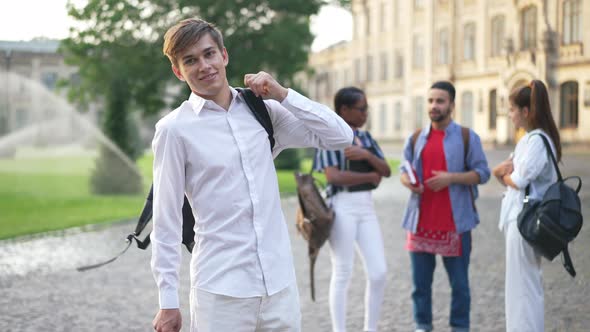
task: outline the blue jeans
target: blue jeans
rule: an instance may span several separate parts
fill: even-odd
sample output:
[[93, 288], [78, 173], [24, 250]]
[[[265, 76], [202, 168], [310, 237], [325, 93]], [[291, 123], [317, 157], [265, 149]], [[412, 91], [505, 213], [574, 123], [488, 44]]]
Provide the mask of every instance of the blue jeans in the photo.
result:
[[[458, 257], [442, 257], [452, 290], [451, 300], [450, 325], [454, 330], [468, 330], [470, 323], [470, 293], [468, 271], [471, 249], [471, 231], [461, 234], [462, 242], [462, 255]], [[410, 252], [412, 268], [412, 276], [414, 288], [412, 293], [414, 317], [417, 329], [432, 330], [432, 286], [433, 278], [436, 262], [434, 254], [417, 252]]]

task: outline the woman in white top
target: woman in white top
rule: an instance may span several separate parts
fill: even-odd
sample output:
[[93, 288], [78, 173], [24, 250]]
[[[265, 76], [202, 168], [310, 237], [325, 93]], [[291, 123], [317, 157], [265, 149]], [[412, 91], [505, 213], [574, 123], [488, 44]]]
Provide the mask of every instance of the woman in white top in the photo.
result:
[[527, 133], [519, 141], [512, 156], [495, 167], [493, 173], [500, 183], [507, 188], [502, 203], [499, 228], [504, 232], [506, 245], [505, 305], [506, 331], [531, 332], [544, 331], [544, 301], [541, 265], [541, 257], [522, 237], [517, 227], [516, 219], [523, 206], [525, 187], [530, 184], [529, 199], [541, 199], [547, 188], [558, 179], [556, 173], [540, 134], [544, 135], [549, 141], [557, 161], [561, 161], [561, 149], [559, 133], [551, 112], [546, 86], [540, 80], [533, 80], [530, 85], [517, 89], [511, 93], [509, 116], [516, 129], [523, 127]]

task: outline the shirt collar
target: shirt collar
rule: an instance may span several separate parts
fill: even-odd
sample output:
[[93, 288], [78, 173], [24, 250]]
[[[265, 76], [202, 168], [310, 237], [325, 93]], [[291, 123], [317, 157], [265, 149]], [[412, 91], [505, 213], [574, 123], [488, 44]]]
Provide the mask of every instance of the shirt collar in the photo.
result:
[[[459, 124], [455, 123], [451, 118], [451, 120], [449, 124], [444, 131], [445, 131], [445, 136], [446, 136], [455, 130], [458, 125]], [[428, 137], [430, 133], [432, 126], [432, 124], [430, 124], [422, 130], [421, 135], [421, 136], [425, 136]]]
[[[214, 101], [208, 100], [199, 96], [193, 92], [191, 92], [188, 101], [194, 113], [198, 115], [204, 107], [208, 108], [212, 108], [213, 105], [217, 105], [213, 102]], [[230, 91], [232, 95], [232, 104], [240, 94], [234, 88], [230, 86]]]

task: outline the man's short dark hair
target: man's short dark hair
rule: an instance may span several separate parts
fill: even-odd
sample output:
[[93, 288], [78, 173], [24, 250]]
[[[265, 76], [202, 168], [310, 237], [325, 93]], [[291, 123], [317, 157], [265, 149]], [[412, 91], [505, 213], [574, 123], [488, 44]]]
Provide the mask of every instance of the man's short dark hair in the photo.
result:
[[454, 87], [453, 84], [447, 81], [438, 81], [434, 83], [433, 83], [430, 89], [438, 89], [447, 91], [450, 97], [450, 102], [454, 102], [456, 92]]

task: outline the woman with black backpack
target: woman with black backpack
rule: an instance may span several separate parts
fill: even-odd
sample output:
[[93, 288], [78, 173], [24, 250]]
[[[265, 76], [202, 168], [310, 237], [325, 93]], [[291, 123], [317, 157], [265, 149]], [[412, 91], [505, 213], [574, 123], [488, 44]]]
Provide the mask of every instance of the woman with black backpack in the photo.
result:
[[378, 145], [368, 132], [360, 129], [365, 123], [367, 119], [368, 106], [365, 94], [362, 90], [352, 87], [339, 89], [335, 96], [335, 111], [350, 125], [354, 132], [354, 141], [352, 146], [342, 150], [318, 150], [314, 163], [314, 170], [325, 172], [328, 185], [328, 194], [335, 216], [329, 239], [332, 267], [332, 273], [330, 285], [330, 309], [333, 332], [346, 332], [346, 303], [348, 287], [353, 268], [355, 245], [364, 260], [367, 277], [367, 285], [365, 299], [365, 318], [364, 331], [376, 331], [383, 299], [386, 275], [386, 266], [383, 242], [380, 228], [373, 204], [371, 192], [377, 187], [383, 177], [389, 177], [391, 172], [382, 152]]
[[557, 175], [542, 138], [541, 134], [548, 140], [553, 154], [558, 163], [561, 159], [561, 150], [560, 137], [550, 107], [547, 89], [544, 83], [534, 79], [529, 85], [514, 90], [509, 97], [510, 105], [509, 116], [516, 129], [523, 128], [527, 133], [519, 140], [512, 156], [493, 168], [493, 173], [500, 183], [507, 188], [502, 201], [499, 225], [505, 236], [506, 248], [505, 302], [506, 331], [544, 331], [544, 298], [541, 268], [541, 256], [520, 234], [517, 224], [517, 218], [523, 207], [526, 187], [529, 186], [529, 200], [538, 200], [542, 198], [548, 187], [556, 181]]

